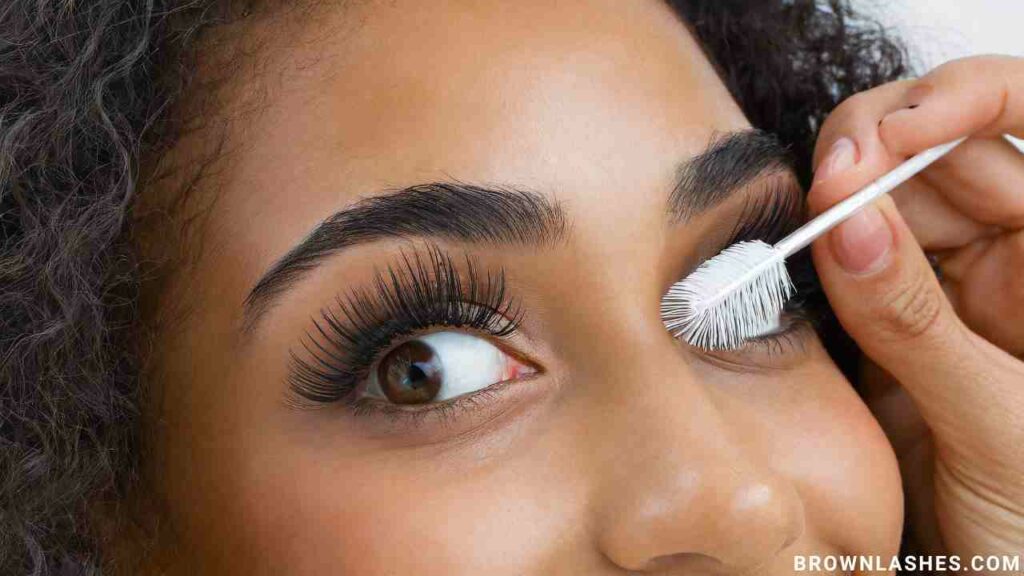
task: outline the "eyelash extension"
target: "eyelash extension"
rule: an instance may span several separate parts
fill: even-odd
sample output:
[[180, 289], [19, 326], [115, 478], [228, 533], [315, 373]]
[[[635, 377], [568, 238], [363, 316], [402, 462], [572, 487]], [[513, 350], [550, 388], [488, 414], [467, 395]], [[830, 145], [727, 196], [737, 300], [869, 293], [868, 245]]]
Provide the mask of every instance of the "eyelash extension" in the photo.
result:
[[344, 298], [338, 296], [335, 307], [322, 309], [303, 342], [305, 357], [292, 352], [288, 380], [291, 391], [299, 400], [317, 406], [344, 401], [354, 406], [358, 404], [357, 388], [368, 375], [374, 361], [399, 339], [433, 327], [448, 327], [474, 330], [499, 338], [508, 336], [517, 330], [522, 318], [522, 309], [507, 293], [504, 271], [482, 273], [468, 254], [461, 273], [450, 256], [434, 245], [425, 254], [403, 252], [398, 262], [375, 274], [371, 289], [355, 289]]
[[[747, 200], [738, 222], [725, 245], [730, 246], [738, 242], [758, 240], [773, 244], [798, 228], [806, 219], [806, 212], [799, 197], [788, 190], [789, 184], [781, 179], [773, 181], [766, 193], [751, 197]], [[809, 250], [802, 250], [787, 261], [787, 268], [795, 287], [795, 295], [787, 302], [784, 311], [791, 324], [779, 333], [751, 340], [751, 343], [767, 344], [770, 349], [792, 340], [793, 332], [809, 325], [816, 330], [833, 315], [812, 260]]]
[[805, 217], [805, 211], [798, 197], [790, 189], [792, 185], [781, 178], [773, 178], [765, 190], [759, 194], [748, 196], [740, 216], [724, 246], [730, 246], [741, 241], [761, 240], [768, 242], [778, 241], [800, 226]]

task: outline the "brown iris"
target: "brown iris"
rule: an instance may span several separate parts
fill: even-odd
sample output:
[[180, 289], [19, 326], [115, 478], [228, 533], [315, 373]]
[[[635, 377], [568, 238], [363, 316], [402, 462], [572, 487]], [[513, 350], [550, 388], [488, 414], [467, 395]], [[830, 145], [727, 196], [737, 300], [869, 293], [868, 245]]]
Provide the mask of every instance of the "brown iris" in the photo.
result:
[[432, 401], [441, 389], [443, 378], [442, 366], [438, 357], [430, 346], [420, 341], [409, 341], [395, 348], [384, 357], [378, 367], [378, 379], [380, 387], [385, 396], [394, 404], [408, 405], [421, 404]]

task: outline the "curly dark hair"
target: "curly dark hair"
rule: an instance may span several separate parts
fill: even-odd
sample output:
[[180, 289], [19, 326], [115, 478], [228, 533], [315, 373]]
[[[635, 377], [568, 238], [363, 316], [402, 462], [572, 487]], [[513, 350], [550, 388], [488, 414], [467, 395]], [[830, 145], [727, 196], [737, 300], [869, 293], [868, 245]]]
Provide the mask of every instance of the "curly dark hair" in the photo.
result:
[[[138, 474], [143, 350], [139, 346], [141, 269], [132, 217], [137, 195], [146, 191], [146, 164], [174, 143], [191, 119], [176, 117], [178, 101], [202, 88], [195, 81], [195, 53], [211, 30], [271, 7], [240, 0], [4, 0], [0, 13], [0, 574], [100, 575], [104, 570], [96, 508], [119, 502]], [[905, 50], [878, 25], [857, 16], [845, 0], [668, 0], [702, 43], [731, 92], [754, 125], [775, 135], [792, 150], [800, 178], [807, 184], [816, 132], [828, 112], [849, 95], [907, 75]]]

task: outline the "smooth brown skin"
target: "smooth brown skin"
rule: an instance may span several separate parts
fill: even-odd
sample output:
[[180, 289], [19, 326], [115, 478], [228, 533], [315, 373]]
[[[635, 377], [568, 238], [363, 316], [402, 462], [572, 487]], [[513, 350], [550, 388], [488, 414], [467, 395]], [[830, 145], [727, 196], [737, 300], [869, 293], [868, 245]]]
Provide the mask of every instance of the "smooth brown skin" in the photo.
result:
[[[794, 554], [895, 555], [904, 518], [897, 460], [880, 427], [809, 330], [799, 345], [771, 358], [757, 350], [725, 354], [729, 368], [684, 347], [666, 332], [657, 314], [660, 297], [738, 218], [740, 203], [732, 202], [686, 226], [668, 226], [665, 207], [678, 163], [704, 150], [714, 133], [747, 128], [748, 123], [681, 22], [660, 1], [574, 0], [570, 1], [374, 2], [321, 16], [274, 47], [261, 70], [266, 108], [232, 127], [233, 154], [222, 163], [199, 257], [169, 292], [187, 297], [190, 315], [160, 343], [162, 394], [155, 402], [153, 476], [177, 541], [169, 556], [173, 573], [325, 575], [329, 574], [472, 575], [792, 572]], [[322, 219], [369, 193], [452, 177], [468, 182], [510, 184], [546, 193], [564, 204], [573, 225], [566, 243], [534, 251], [446, 244], [453, 251], [471, 251], [485, 266], [502, 267], [528, 314], [512, 349], [542, 369], [541, 376], [506, 386], [488, 403], [445, 424], [432, 419], [415, 428], [390, 426], [386, 420], [353, 417], [340, 406], [312, 413], [285, 405], [287, 363], [318, 310], [346, 291], [369, 283], [374, 269], [395, 255], [400, 243], [379, 243], [342, 252], [284, 296], [248, 339], [241, 333], [241, 302], [262, 273]]]

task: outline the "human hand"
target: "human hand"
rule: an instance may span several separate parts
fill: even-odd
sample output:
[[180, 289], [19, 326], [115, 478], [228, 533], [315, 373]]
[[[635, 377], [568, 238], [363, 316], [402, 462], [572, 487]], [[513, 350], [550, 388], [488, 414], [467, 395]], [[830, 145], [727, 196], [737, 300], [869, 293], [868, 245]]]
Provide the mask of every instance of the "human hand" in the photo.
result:
[[[862, 372], [869, 404], [889, 434], [901, 464], [911, 524], [921, 551], [966, 556], [977, 554], [1024, 554], [1024, 156], [1002, 134], [1024, 137], [1024, 58], [987, 56], [953, 61], [920, 78], [883, 85], [850, 98], [834, 111], [821, 130], [815, 155], [816, 177], [807, 201], [814, 215], [843, 199], [918, 152], [965, 135], [971, 138], [911, 181], [851, 219], [812, 246], [814, 260], [824, 288], [841, 323], [867, 356]], [[934, 274], [926, 254], [938, 260], [942, 281]]]

